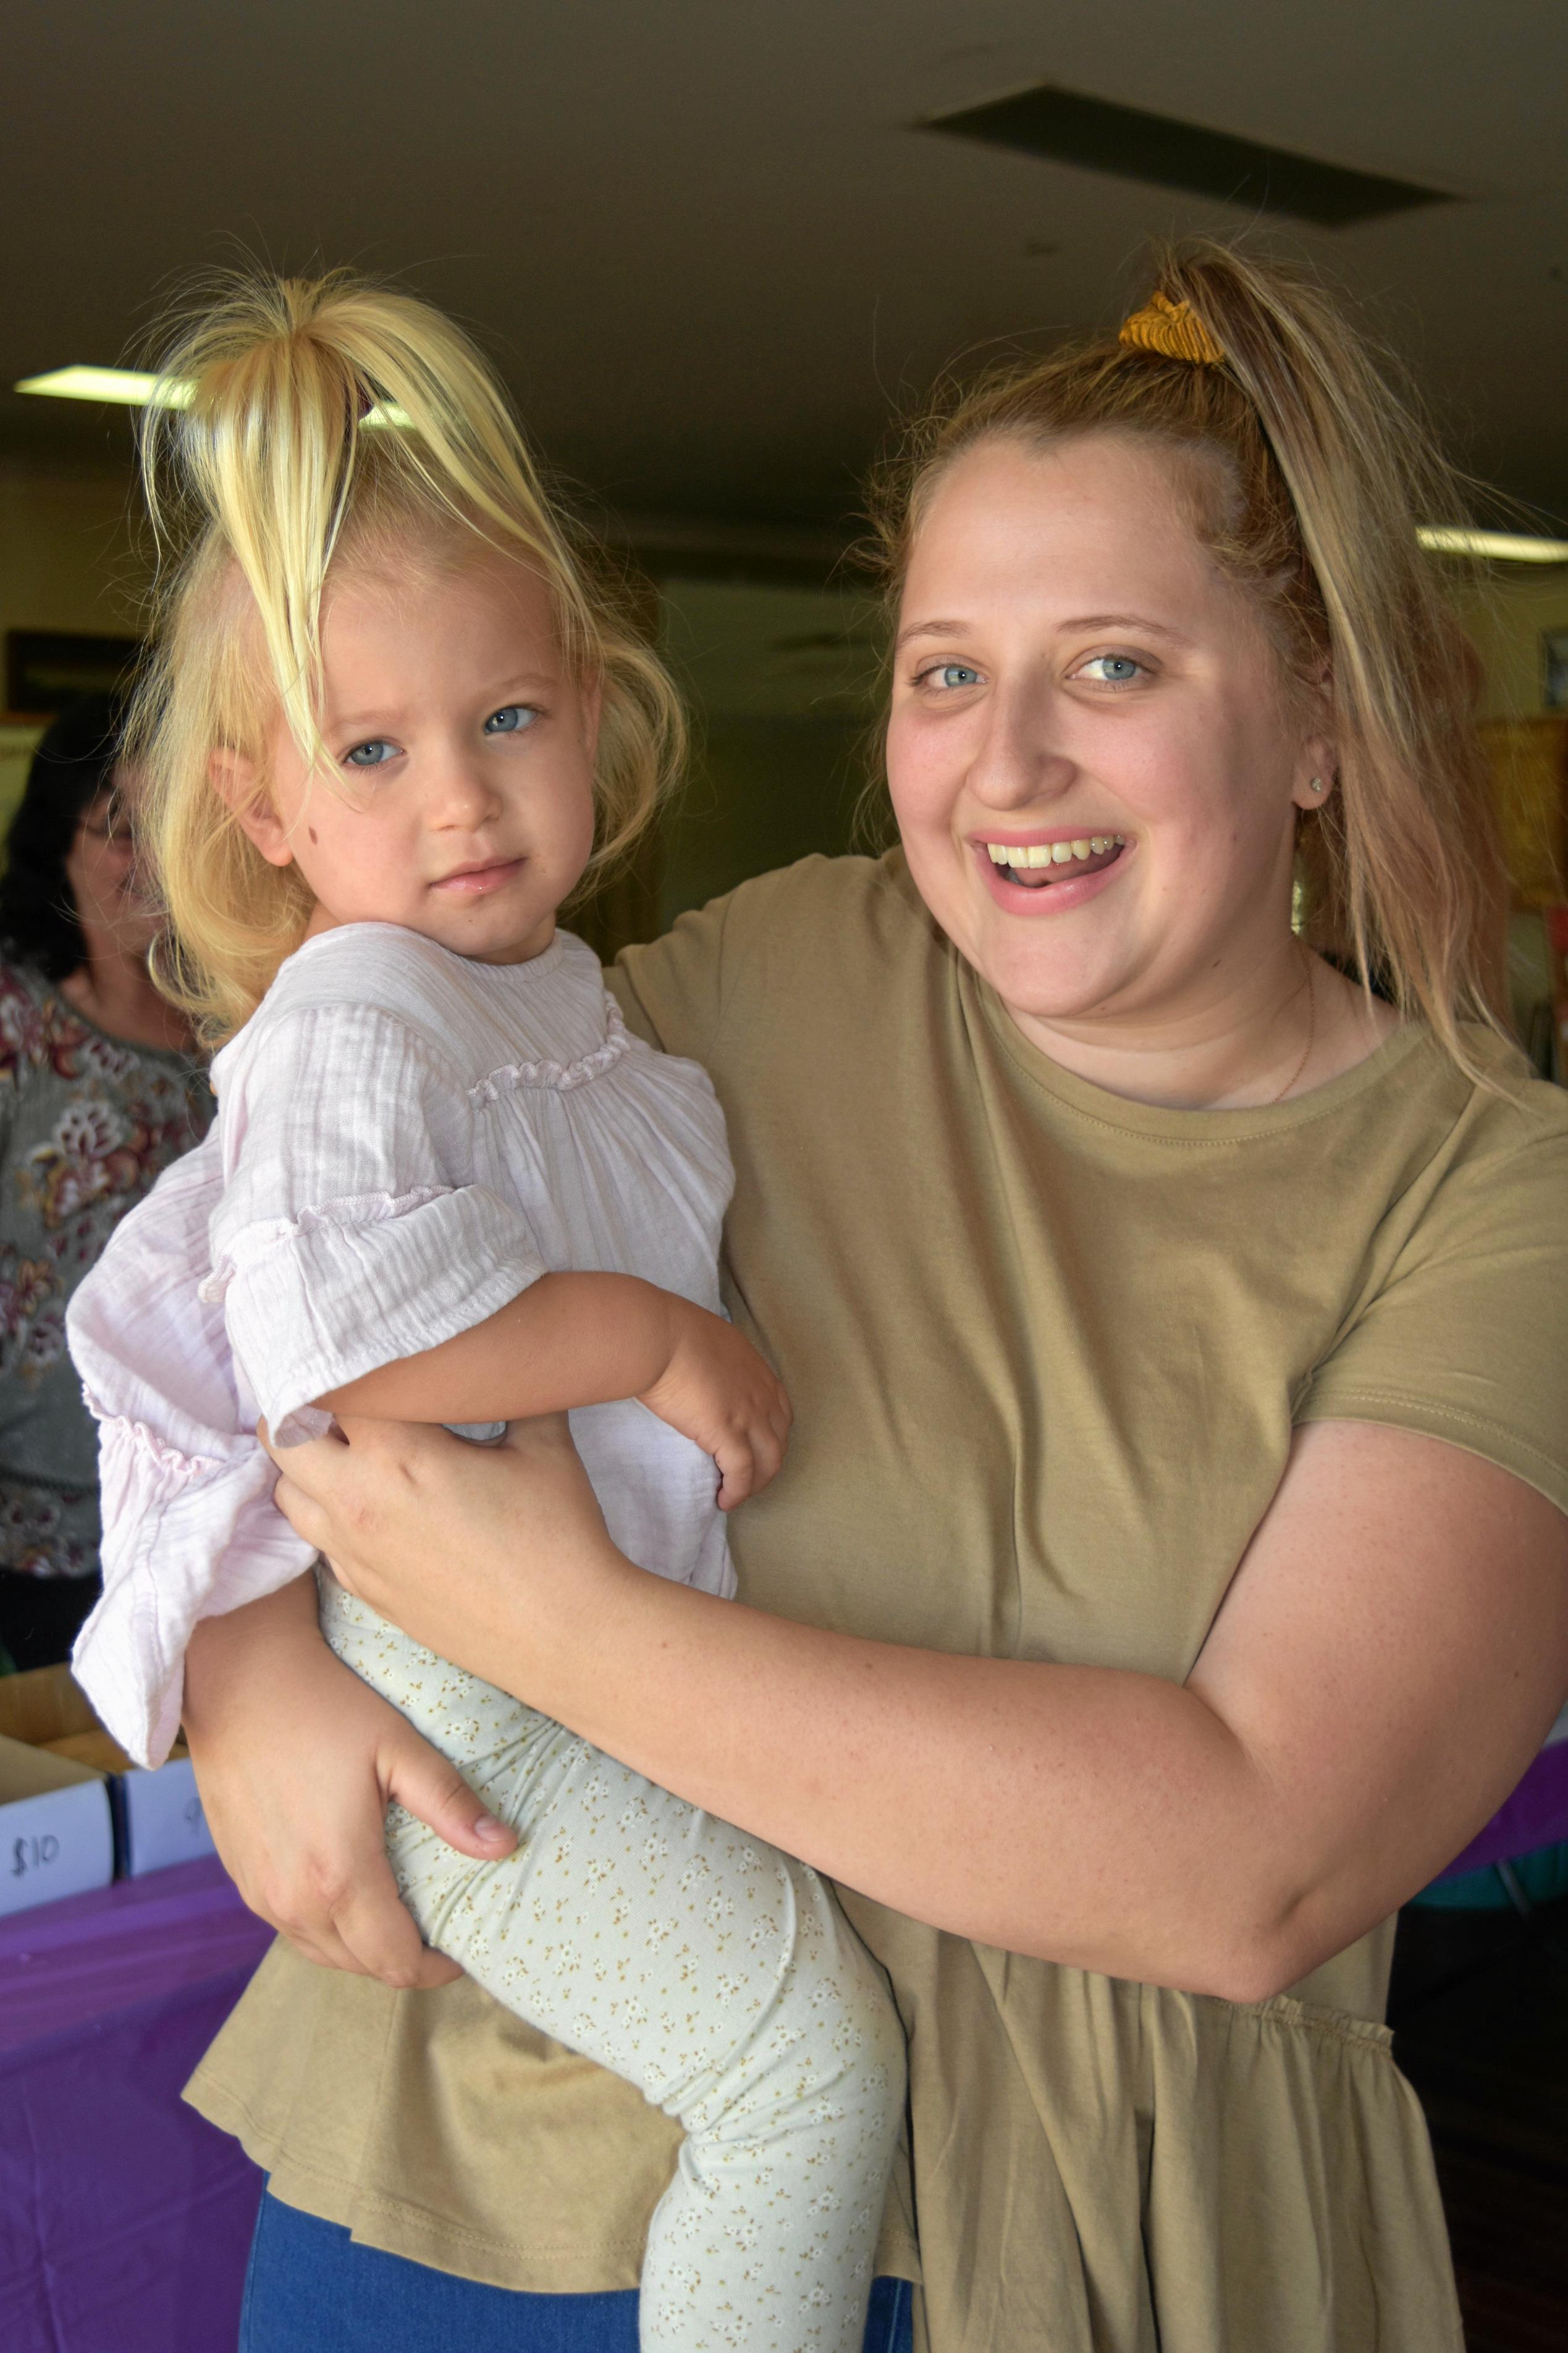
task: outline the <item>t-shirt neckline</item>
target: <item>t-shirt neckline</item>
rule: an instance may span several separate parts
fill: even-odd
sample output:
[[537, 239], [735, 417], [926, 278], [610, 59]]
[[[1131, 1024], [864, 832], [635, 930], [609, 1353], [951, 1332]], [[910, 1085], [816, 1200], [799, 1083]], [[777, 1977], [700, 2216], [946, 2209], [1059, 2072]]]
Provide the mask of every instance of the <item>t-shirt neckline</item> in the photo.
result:
[[1383, 1082], [1421, 1047], [1432, 1044], [1430, 1031], [1420, 1020], [1408, 1021], [1352, 1069], [1287, 1103], [1237, 1109], [1195, 1109], [1150, 1103], [1115, 1093], [1067, 1070], [1025, 1037], [997, 993], [942, 930], [919, 893], [900, 844], [885, 853], [882, 867], [895, 890], [953, 963], [961, 989], [972, 991], [997, 1043], [1026, 1079], [1080, 1117], [1131, 1134], [1187, 1143], [1244, 1141], [1277, 1136], [1335, 1111]]
[[995, 990], [950, 944], [995, 1039], [1024, 1076], [1077, 1114], [1129, 1133], [1179, 1141], [1239, 1142], [1278, 1135], [1336, 1111], [1383, 1082], [1431, 1039], [1424, 1024], [1409, 1020], [1354, 1066], [1300, 1095], [1279, 1103], [1236, 1108], [1194, 1108], [1152, 1103], [1115, 1093], [1066, 1069], [1025, 1036]]

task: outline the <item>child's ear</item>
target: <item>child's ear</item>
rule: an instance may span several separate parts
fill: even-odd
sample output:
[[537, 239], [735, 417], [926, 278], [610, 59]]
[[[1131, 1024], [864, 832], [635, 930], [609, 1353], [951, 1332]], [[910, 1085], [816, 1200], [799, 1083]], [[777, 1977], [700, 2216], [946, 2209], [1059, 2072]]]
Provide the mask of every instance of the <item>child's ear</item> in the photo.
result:
[[212, 752], [209, 758], [209, 777], [216, 792], [226, 802], [239, 826], [268, 862], [280, 868], [293, 864], [293, 853], [286, 830], [260, 781], [256, 761], [247, 755], [227, 747]]

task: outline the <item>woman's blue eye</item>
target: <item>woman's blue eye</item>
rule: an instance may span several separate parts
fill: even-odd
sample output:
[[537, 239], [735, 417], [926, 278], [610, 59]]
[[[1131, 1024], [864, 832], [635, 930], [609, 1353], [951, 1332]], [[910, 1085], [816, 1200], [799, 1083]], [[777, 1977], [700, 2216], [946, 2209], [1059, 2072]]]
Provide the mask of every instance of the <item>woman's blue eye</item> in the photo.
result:
[[940, 684], [944, 690], [956, 691], [976, 684], [979, 680], [979, 672], [970, 666], [955, 663], [938, 665], [925, 675], [925, 682]]
[[1131, 657], [1105, 655], [1092, 658], [1083, 665], [1082, 676], [1100, 672], [1100, 682], [1119, 686], [1131, 684], [1145, 667]]
[[355, 746], [345, 755], [346, 765], [363, 770], [377, 768], [396, 755], [398, 747], [386, 739], [374, 739]]
[[496, 712], [485, 723], [484, 733], [494, 735], [522, 732], [530, 726], [539, 714], [531, 705], [509, 705]]

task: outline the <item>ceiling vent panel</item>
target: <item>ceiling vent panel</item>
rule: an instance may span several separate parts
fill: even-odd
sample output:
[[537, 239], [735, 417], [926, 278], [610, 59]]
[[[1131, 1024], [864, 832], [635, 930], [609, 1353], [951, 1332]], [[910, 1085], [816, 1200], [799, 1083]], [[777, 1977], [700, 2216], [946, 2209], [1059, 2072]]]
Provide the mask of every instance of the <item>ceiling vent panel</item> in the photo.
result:
[[1438, 202], [1453, 201], [1453, 193], [1345, 166], [1158, 114], [1046, 84], [927, 119], [921, 127], [1061, 163], [1336, 229]]

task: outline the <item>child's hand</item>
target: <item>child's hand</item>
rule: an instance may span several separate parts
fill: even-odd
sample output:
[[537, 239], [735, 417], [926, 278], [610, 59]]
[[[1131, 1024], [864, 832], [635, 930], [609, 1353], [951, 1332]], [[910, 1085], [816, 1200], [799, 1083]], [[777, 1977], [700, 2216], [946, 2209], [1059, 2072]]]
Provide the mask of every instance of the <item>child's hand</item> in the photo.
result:
[[724, 1320], [688, 1303], [671, 1299], [674, 1345], [664, 1374], [639, 1398], [642, 1404], [713, 1456], [721, 1473], [719, 1507], [726, 1512], [765, 1487], [780, 1469], [793, 1417], [784, 1386], [750, 1344]]

